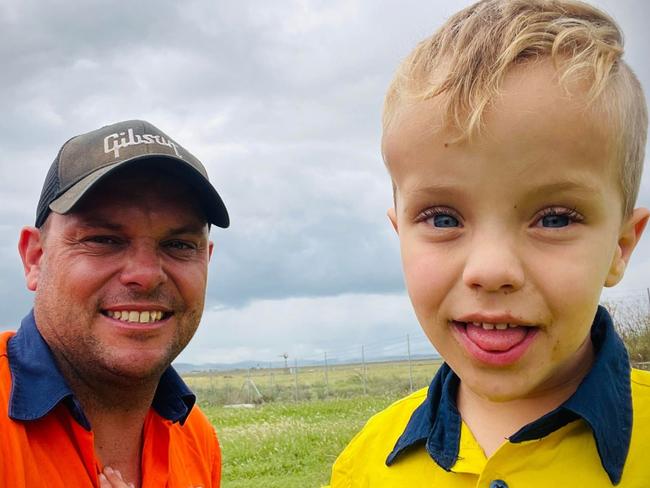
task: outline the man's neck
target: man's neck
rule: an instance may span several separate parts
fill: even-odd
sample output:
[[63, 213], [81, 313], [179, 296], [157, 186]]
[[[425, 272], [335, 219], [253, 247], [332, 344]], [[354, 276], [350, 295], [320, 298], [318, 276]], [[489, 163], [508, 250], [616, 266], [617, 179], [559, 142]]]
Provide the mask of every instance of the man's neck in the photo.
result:
[[109, 466], [120, 471], [127, 482], [133, 483], [136, 488], [141, 487], [141, 467], [144, 423], [152, 403], [159, 380], [158, 378], [137, 382], [130, 382], [111, 381], [111, 377], [97, 380], [76, 373], [63, 358], [57, 358], [60, 369], [79, 402], [93, 430], [95, 453], [102, 466]]
[[93, 428], [95, 452], [103, 467], [107, 466], [120, 471], [124, 480], [128, 483], [133, 483], [136, 488], [141, 486], [142, 480], [142, 473], [141, 469], [142, 463], [143, 429], [147, 411], [138, 413], [131, 411], [127, 413], [121, 412], [94, 412], [90, 420], [92, 425], [97, 426]]

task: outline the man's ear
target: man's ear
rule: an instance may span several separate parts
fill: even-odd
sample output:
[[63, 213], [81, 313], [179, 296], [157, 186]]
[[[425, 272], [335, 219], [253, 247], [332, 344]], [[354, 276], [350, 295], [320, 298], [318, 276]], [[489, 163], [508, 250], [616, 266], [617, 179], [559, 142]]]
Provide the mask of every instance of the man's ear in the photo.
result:
[[208, 246], [208, 260], [209, 262], [211, 258], [213, 253], [214, 247], [214, 242], [210, 240]]
[[616, 253], [610, 267], [609, 273], [605, 282], [605, 286], [610, 287], [616, 285], [623, 277], [627, 265], [634, 249], [641, 237], [650, 217], [650, 210], [643, 208], [637, 208], [631, 214], [621, 228]]
[[394, 207], [388, 208], [387, 215], [396, 233], [399, 234], [396, 212]]
[[41, 260], [43, 253], [43, 236], [38, 228], [27, 226], [21, 230], [18, 246], [18, 250], [23, 264], [27, 289], [32, 291], [36, 291], [41, 265]]

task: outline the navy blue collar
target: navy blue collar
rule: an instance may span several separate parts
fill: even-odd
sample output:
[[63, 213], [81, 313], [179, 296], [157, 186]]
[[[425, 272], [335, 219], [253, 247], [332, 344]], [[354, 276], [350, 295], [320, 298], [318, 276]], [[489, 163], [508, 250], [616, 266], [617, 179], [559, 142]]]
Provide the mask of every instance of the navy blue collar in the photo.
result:
[[[32, 311], [24, 318], [18, 331], [8, 342], [7, 351], [12, 378], [12, 389], [9, 404], [9, 417], [15, 420], [24, 421], [36, 420], [45, 416], [60, 403], [64, 403], [78, 423], [90, 431], [91, 426], [74, 394], [56, 365], [52, 352], [37, 328]], [[190, 412], [196, 400], [195, 396], [172, 367], [168, 367], [161, 377], [151, 406], [163, 417], [171, 421], [183, 424]]]
[[[524, 427], [509, 438], [510, 442], [517, 443], [541, 438], [578, 419], [583, 419], [591, 428], [603, 467], [613, 484], [619, 484], [629, 448], [632, 430], [632, 407], [629, 360], [625, 347], [615, 331], [611, 318], [606, 310], [599, 306], [591, 331], [591, 337], [596, 353], [594, 364], [573, 395], [556, 409]], [[444, 363], [432, 381], [426, 399], [413, 413], [404, 431], [386, 460], [389, 467], [404, 453], [417, 446], [424, 444], [428, 453], [439, 466], [449, 471], [458, 460], [461, 423], [461, 418], [455, 402], [460, 378]]]

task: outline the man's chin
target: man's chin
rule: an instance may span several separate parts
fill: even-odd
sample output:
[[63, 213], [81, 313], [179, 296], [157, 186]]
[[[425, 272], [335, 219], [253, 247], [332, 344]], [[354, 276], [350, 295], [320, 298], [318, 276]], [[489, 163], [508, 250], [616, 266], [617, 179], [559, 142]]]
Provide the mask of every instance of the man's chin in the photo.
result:
[[158, 381], [160, 377], [169, 366], [174, 357], [166, 352], [156, 351], [128, 350], [120, 350], [111, 355], [110, 359], [106, 361], [104, 365], [107, 372], [117, 382], [124, 379], [130, 387], [136, 382]]

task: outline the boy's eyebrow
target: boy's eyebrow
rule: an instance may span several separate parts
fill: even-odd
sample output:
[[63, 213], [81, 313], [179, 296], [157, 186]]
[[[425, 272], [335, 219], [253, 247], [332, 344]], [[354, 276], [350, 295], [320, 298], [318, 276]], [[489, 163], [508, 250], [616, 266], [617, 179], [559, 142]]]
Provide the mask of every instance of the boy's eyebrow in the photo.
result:
[[597, 184], [590, 184], [590, 182], [584, 181], [560, 181], [541, 185], [536, 187], [532, 193], [537, 194], [575, 193], [582, 194], [586, 196], [596, 193], [597, 195], [601, 193], [602, 186]]
[[[578, 192], [586, 194], [596, 192], [600, 193], [601, 187], [597, 182], [579, 181], [563, 180], [539, 185], [532, 190], [533, 193], [551, 193], [574, 192]], [[407, 193], [418, 194], [428, 194], [453, 193], [463, 189], [462, 184], [441, 184], [431, 183], [426, 186], [412, 188]]]

